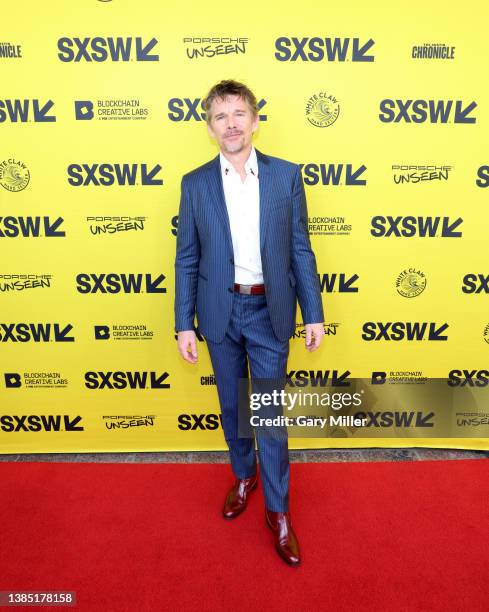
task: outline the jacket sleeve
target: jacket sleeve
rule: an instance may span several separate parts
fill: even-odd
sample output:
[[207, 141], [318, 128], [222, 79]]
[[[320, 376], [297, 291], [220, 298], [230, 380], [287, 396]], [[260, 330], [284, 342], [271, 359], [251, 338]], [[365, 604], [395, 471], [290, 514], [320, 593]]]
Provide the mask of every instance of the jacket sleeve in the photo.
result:
[[294, 180], [293, 191], [292, 234], [292, 247], [291, 262], [292, 270], [296, 279], [296, 290], [304, 324], [309, 323], [319, 323], [324, 321], [324, 314], [315, 256], [311, 248], [308, 230], [308, 216], [305, 192], [300, 166], [298, 166]]
[[192, 206], [192, 201], [185, 175], [181, 183], [181, 192], [176, 247], [175, 270], [175, 300], [174, 304], [175, 318], [175, 331], [193, 330], [195, 311], [200, 253], [200, 244]]

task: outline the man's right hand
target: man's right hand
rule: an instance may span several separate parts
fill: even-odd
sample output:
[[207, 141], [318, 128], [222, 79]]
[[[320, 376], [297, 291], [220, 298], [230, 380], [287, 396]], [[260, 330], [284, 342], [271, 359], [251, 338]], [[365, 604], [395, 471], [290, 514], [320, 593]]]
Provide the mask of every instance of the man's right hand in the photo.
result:
[[193, 330], [186, 330], [184, 331], [179, 331], [177, 339], [178, 349], [180, 353], [183, 358], [190, 363], [197, 363], [198, 356], [197, 353], [197, 346], [196, 335]]

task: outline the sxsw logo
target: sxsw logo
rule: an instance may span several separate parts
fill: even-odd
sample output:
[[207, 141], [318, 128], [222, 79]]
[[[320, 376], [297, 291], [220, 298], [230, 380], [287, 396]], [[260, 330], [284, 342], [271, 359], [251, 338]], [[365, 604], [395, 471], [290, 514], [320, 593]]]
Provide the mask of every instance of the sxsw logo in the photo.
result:
[[[171, 98], [168, 102], [168, 110], [169, 108], [168, 118], [172, 121], [176, 122], [183, 121], [187, 122], [192, 120], [199, 121], [205, 121], [206, 115], [202, 106], [202, 98]], [[262, 99], [257, 102], [258, 109], [261, 110], [266, 104], [266, 100]], [[267, 121], [267, 114], [259, 114], [259, 121]]]
[[351, 373], [349, 370], [340, 373], [336, 370], [331, 371], [329, 370], [324, 371], [320, 370], [293, 370], [286, 373], [286, 385], [290, 387], [313, 387], [329, 385], [337, 387], [350, 386], [349, 377]]
[[166, 277], [163, 273], [154, 279], [150, 273], [142, 274], [141, 273], [135, 274], [131, 273], [125, 274], [112, 273], [106, 274], [81, 273], [76, 276], [77, 286], [77, 291], [83, 294], [94, 293], [107, 293], [111, 294], [120, 293], [166, 293], [166, 288], [160, 286]]
[[489, 275], [479, 274], [466, 274], [463, 278], [462, 292], [469, 294], [476, 293], [489, 293]]
[[143, 37], [94, 37], [76, 38], [61, 37], [57, 43], [59, 52], [57, 57], [63, 62], [79, 62], [83, 60], [89, 62], [120, 61], [124, 62], [135, 61], [159, 61], [159, 55], [150, 53], [158, 42], [157, 38], [152, 38], [147, 42], [143, 42]]
[[480, 166], [477, 173], [478, 179], [476, 179], [476, 185], [479, 187], [484, 188], [489, 187], [489, 165]]
[[222, 427], [222, 414], [180, 414], [178, 417], [178, 429], [183, 431], [208, 430], [216, 430], [220, 427]]
[[354, 167], [354, 164], [327, 164], [321, 163], [319, 164], [310, 163], [306, 164], [299, 164], [304, 176], [304, 184], [311, 186], [321, 183], [323, 185], [328, 185], [365, 186], [367, 183], [366, 179], [362, 176], [367, 168], [364, 164]]
[[169, 376], [169, 372], [164, 372], [158, 375], [153, 371], [149, 372], [145, 371], [116, 371], [114, 372], [90, 371], [85, 373], [85, 386], [89, 389], [148, 389], [169, 389], [171, 384], [164, 382]]
[[69, 335], [73, 327], [70, 323], [62, 327], [57, 323], [0, 323], [0, 342], [20, 342], [24, 343], [29, 342], [74, 342], [75, 338]]
[[375, 43], [371, 38], [365, 42], [357, 38], [326, 38], [314, 37], [310, 38], [284, 37], [280, 37], [275, 40], [275, 58], [279, 61], [310, 61], [314, 62], [325, 61], [332, 62], [336, 61], [341, 62], [374, 62], [374, 55], [368, 53]]
[[432, 412], [426, 414], [422, 412], [391, 411], [379, 412], [359, 412], [355, 414], [355, 418], [367, 419], [364, 426], [369, 427], [379, 427], [383, 428], [392, 427], [434, 427], [434, 420], [435, 414]]
[[52, 221], [49, 216], [41, 217], [18, 217], [8, 216], [6, 217], [0, 217], [0, 238], [31, 237], [65, 237], [65, 231], [58, 229], [65, 220], [60, 217]]
[[56, 122], [56, 116], [49, 113], [55, 103], [50, 98], [47, 102], [42, 102], [38, 99], [0, 99], [0, 123], [5, 122], [8, 120], [13, 123], [22, 122]]
[[431, 123], [455, 123], [476, 124], [476, 118], [468, 115], [477, 107], [475, 100], [464, 106], [462, 100], [424, 100], [420, 99], [414, 100], [385, 99], [380, 102], [380, 111], [379, 118], [381, 122], [388, 123], [392, 122], [397, 123], [403, 121], [407, 123], [423, 123], [427, 121]]
[[453, 387], [463, 387], [467, 385], [471, 387], [485, 387], [489, 385], [489, 370], [458, 370], [454, 369], [449, 372], [447, 384]]
[[443, 333], [449, 328], [448, 322], [438, 325], [434, 322], [398, 322], [365, 322], [362, 328], [363, 332], [362, 339], [368, 341], [381, 341], [379, 340], [394, 341], [404, 340], [411, 341], [419, 341], [423, 340], [436, 341], [447, 341], [449, 337]]
[[147, 164], [117, 164], [104, 163], [102, 164], [70, 164], [67, 169], [68, 177], [68, 183], [74, 187], [91, 185], [98, 186], [127, 185], [158, 186], [163, 185], [163, 180], [157, 177], [163, 166], [157, 164], [149, 170]]
[[359, 277], [356, 273], [347, 278], [346, 274], [342, 273], [339, 274], [333, 273], [331, 274], [318, 274], [321, 292], [325, 292], [330, 293], [334, 292], [343, 293], [358, 293], [358, 287], [354, 286]]
[[447, 217], [424, 217], [404, 216], [390, 217], [376, 216], [371, 219], [371, 235], [375, 237], [388, 237], [392, 236], [399, 237], [419, 237], [423, 238], [427, 237], [458, 238], [462, 236], [462, 231], [456, 230], [464, 221], [460, 217], [452, 221]]
[[79, 425], [82, 418], [81, 416], [71, 417], [68, 415], [2, 415], [0, 418], [0, 427], [3, 432], [16, 432], [63, 431], [69, 432], [76, 431], [84, 431], [84, 427]]

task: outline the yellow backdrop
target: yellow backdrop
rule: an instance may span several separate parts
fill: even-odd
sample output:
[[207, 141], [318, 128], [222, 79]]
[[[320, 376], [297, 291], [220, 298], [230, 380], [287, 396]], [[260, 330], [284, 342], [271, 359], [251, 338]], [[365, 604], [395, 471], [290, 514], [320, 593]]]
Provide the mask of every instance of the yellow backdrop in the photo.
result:
[[[414, 0], [402, 10], [386, 1], [307, 5], [288, 1], [276, 5], [252, 1], [237, 6], [226, 2], [169, 4], [153, 0], [88, 0], [77, 2], [28, 0], [3, 21], [0, 45], [0, 250], [1, 452], [54, 452], [225, 448], [212, 370], [204, 341], [199, 342], [199, 364], [193, 367], [179, 359], [173, 331], [175, 237], [181, 176], [219, 153], [205, 128], [200, 101], [213, 83], [227, 77], [246, 82], [260, 101], [260, 125], [254, 144], [260, 151], [303, 164], [312, 244], [317, 257], [326, 314], [324, 347], [312, 355], [306, 352], [300, 326], [292, 342], [288, 370], [312, 377], [327, 371], [369, 379], [373, 372], [384, 372], [391, 381], [456, 378], [487, 380], [489, 338], [487, 229], [489, 185], [487, 59], [486, 27], [489, 9], [471, 1], [460, 6]], [[418, 437], [415, 430], [405, 438], [290, 439], [290, 448], [334, 446], [425, 446], [489, 448], [476, 425], [468, 424], [463, 439]], [[417, 340], [406, 337], [416, 324], [421, 331]]]

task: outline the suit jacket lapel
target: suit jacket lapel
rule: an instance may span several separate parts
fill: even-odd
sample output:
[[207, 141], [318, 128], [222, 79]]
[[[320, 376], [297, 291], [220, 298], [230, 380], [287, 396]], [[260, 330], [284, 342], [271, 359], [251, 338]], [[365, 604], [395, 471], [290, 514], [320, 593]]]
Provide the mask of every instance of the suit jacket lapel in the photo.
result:
[[215, 207], [216, 213], [223, 224], [228, 242], [228, 244], [231, 254], [233, 253], [233, 249], [232, 242], [229, 219], [225, 199], [221, 171], [219, 154], [211, 161], [210, 170], [207, 176], [208, 178], [208, 183], [211, 193], [211, 200]]

